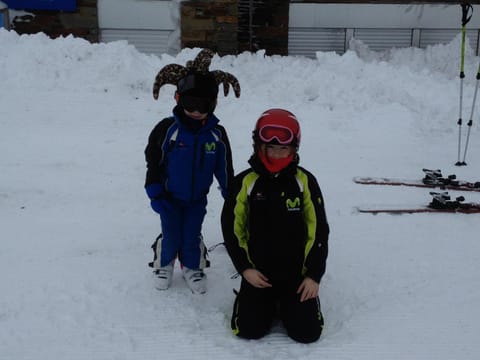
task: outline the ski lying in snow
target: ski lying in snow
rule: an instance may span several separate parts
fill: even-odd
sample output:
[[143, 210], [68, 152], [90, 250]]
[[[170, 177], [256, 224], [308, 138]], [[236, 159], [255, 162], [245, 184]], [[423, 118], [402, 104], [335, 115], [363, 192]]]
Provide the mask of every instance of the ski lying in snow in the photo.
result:
[[376, 185], [406, 186], [429, 188], [439, 188], [443, 190], [477, 191], [480, 192], [480, 182], [471, 182], [459, 180], [456, 180], [456, 175], [450, 175], [446, 177], [442, 177], [441, 170], [422, 169], [426, 176], [421, 180], [406, 180], [390, 178], [362, 177], [356, 177], [352, 180], [357, 184]]
[[431, 202], [427, 205], [421, 206], [406, 207], [396, 206], [365, 206], [356, 208], [358, 212], [363, 213], [377, 214], [382, 213], [396, 214], [415, 213], [463, 213], [467, 214], [480, 213], [480, 203], [464, 202], [465, 199], [462, 195], [454, 199], [453, 201], [447, 192], [443, 192], [439, 193], [435, 192], [429, 192], [433, 197]]

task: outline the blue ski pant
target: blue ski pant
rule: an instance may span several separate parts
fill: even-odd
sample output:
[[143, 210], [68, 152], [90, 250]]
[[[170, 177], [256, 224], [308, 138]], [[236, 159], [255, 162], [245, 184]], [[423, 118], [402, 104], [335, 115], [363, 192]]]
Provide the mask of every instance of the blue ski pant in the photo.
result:
[[167, 265], [177, 257], [182, 265], [192, 269], [203, 269], [206, 265], [206, 249], [202, 239], [201, 231], [204, 218], [206, 214], [207, 198], [206, 197], [193, 203], [188, 203], [174, 199], [162, 199], [159, 211], [163, 236], [160, 243], [157, 247], [158, 250], [157, 255], [162, 267]]

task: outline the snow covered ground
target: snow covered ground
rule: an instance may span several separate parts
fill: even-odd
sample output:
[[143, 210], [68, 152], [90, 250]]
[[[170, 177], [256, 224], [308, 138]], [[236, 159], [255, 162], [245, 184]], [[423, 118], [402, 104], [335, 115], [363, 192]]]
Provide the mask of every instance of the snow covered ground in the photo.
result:
[[[242, 86], [241, 98], [220, 96], [216, 113], [230, 134], [236, 172], [244, 169], [251, 150], [251, 131], [260, 112], [272, 107], [284, 107], [297, 115], [302, 124], [301, 164], [316, 174], [324, 193], [331, 230], [330, 255], [320, 294], [327, 327], [319, 342], [309, 345], [293, 343], [278, 326], [265, 339], [247, 342], [232, 336], [229, 325], [234, 289], [240, 284], [223, 246], [210, 253], [212, 267], [208, 269], [209, 293], [195, 297], [187, 289], [177, 268], [172, 289], [162, 292], [153, 289], [150, 269], [151, 245], [160, 228], [158, 218], [151, 210], [143, 189], [145, 168], [143, 152], [150, 129], [161, 119], [171, 113], [174, 86], [162, 87], [159, 101], [154, 101], [150, 92], [155, 74], [163, 65], [190, 61], [200, 49], [185, 49], [175, 57], [165, 55], [160, 58], [139, 53], [125, 42], [94, 45], [74, 37], [52, 40], [43, 35], [20, 36], [0, 28], [0, 360], [42, 359], [97, 360], [194, 359], [305, 359], [342, 360], [400, 359], [471, 360], [480, 358], [480, 240], [480, 215], [424, 214], [395, 216], [358, 214], [354, 209], [359, 204], [417, 204], [429, 202], [428, 189], [362, 186], [351, 182], [358, 175], [422, 178], [422, 167], [443, 169], [444, 174], [456, 173], [460, 179], [480, 180], [480, 134], [477, 114], [474, 118], [466, 167], [455, 167], [458, 135], [460, 36], [450, 43], [422, 50], [410, 48], [375, 54], [359, 43], [342, 57], [333, 53], [318, 53], [316, 59], [293, 57], [267, 57], [261, 52], [213, 58], [212, 67], [236, 74]], [[208, 247], [222, 241], [219, 221], [222, 199], [214, 186], [210, 194], [204, 233]], [[469, 118], [479, 58], [467, 47], [463, 115], [465, 124]], [[467, 200], [480, 201], [480, 193], [466, 193]]]

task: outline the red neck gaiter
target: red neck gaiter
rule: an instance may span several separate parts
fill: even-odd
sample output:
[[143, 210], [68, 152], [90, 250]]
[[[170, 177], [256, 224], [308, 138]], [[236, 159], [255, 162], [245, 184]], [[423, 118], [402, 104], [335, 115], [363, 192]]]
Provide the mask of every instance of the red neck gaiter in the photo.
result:
[[268, 157], [260, 150], [259, 149], [258, 154], [259, 158], [266, 168], [270, 173], [277, 173], [288, 166], [292, 161], [294, 158], [295, 154], [291, 154], [291, 155], [285, 158], [277, 159], [272, 159]]

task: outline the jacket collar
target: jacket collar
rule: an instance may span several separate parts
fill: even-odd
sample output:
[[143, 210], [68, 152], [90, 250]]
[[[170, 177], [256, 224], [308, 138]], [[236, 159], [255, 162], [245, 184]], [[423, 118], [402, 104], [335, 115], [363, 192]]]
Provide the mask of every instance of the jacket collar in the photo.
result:
[[299, 161], [299, 157], [298, 152], [295, 157], [289, 165], [276, 174], [273, 174], [268, 171], [265, 166], [259, 158], [256, 152], [250, 157], [248, 162], [254, 171], [263, 176], [268, 176], [273, 177], [289, 175], [295, 174], [296, 172]]

